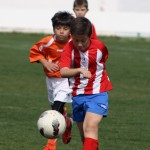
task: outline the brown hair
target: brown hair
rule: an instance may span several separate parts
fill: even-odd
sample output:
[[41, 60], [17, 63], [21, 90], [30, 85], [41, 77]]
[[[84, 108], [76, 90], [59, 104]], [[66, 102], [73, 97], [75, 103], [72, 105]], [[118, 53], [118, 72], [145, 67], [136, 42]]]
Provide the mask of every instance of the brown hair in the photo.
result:
[[91, 23], [87, 18], [83, 17], [79, 17], [75, 18], [72, 22], [71, 27], [71, 34], [73, 35], [77, 34], [78, 35], [88, 35], [86, 36], [90, 37], [92, 33], [92, 24]]
[[87, 8], [88, 10], [88, 1], [86, 0], [75, 0], [73, 5], [73, 9], [77, 6], [83, 6]]
[[60, 11], [56, 13], [55, 14], [52, 18], [52, 20], [51, 18], [53, 28], [54, 28], [59, 25], [69, 26], [70, 28], [71, 24], [71, 23], [74, 18], [72, 14], [66, 11]]

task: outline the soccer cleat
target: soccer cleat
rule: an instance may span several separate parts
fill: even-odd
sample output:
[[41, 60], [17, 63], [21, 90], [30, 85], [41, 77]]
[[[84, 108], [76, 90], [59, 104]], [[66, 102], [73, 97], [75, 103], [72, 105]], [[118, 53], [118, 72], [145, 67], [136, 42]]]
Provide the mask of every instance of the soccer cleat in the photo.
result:
[[71, 138], [71, 131], [72, 125], [73, 123], [72, 118], [70, 118], [66, 117], [66, 129], [62, 136], [62, 139], [64, 144], [68, 144], [70, 142]]
[[48, 142], [46, 146], [45, 146], [43, 150], [56, 150], [57, 139], [48, 139]]

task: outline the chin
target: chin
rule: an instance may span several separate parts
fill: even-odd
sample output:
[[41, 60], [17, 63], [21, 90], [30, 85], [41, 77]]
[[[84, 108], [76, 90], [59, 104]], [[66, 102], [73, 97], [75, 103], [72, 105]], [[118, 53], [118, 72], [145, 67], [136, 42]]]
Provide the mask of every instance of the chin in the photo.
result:
[[67, 41], [66, 39], [59, 39], [59, 42], [64, 43], [68, 42]]

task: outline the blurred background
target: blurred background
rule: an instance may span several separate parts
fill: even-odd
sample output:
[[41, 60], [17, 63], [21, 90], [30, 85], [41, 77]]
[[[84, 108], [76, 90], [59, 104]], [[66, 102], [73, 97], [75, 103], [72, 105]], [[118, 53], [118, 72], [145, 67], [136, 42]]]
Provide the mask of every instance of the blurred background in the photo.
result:
[[[150, 0], [92, 0], [88, 0], [89, 4], [89, 11], [86, 16], [86, 17], [90, 19], [93, 24], [95, 25], [96, 29], [98, 35], [105, 35], [109, 36], [111, 35], [115, 36], [142, 37], [150, 37]], [[42, 0], [44, 1], [38, 0], [0, 0], [0, 31], [4, 32], [9, 31], [29, 32], [48, 33], [52, 33], [51, 19], [54, 14], [58, 11], [63, 10], [69, 11], [69, 12], [73, 13], [72, 9], [74, 0], [64, 0], [66, 1], [58, 0]]]

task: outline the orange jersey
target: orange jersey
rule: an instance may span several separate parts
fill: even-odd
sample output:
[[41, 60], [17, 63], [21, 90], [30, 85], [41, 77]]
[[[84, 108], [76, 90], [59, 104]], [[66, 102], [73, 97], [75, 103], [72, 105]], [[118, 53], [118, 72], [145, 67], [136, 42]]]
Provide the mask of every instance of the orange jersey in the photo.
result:
[[[60, 58], [63, 51], [64, 46], [68, 43], [67, 42], [65, 43], [61, 43], [57, 41], [55, 35], [51, 35], [53, 36], [48, 36], [42, 39], [37, 43], [34, 45], [33, 46], [30, 50], [30, 54], [29, 58], [31, 63], [36, 62], [37, 62], [42, 59], [44, 58], [48, 61], [56, 62], [61, 60], [60, 59]], [[51, 72], [49, 71], [45, 68], [44, 67], [44, 71], [46, 75], [46, 76], [50, 78], [50, 77], [61, 78], [60, 71], [61, 70], [59, 70], [55, 72]]]

